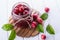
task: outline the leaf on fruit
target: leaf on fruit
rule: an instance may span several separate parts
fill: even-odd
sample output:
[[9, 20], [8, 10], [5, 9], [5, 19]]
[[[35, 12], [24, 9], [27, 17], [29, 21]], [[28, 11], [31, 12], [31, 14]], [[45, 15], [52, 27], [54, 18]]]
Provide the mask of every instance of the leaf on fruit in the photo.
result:
[[40, 18], [43, 18], [41, 19], [46, 20], [48, 18], [48, 14], [47, 13], [43, 13]]
[[44, 33], [44, 29], [42, 25], [43, 24], [38, 24], [37, 26], [37, 30], [40, 32]]
[[10, 35], [8, 39], [9, 40], [14, 40], [16, 36], [16, 34], [15, 30], [12, 30]]
[[3, 30], [8, 31], [12, 30], [13, 29], [13, 25], [11, 24], [4, 24], [2, 28]]
[[55, 32], [51, 25], [49, 23], [46, 28], [47, 32], [50, 34], [55, 34]]

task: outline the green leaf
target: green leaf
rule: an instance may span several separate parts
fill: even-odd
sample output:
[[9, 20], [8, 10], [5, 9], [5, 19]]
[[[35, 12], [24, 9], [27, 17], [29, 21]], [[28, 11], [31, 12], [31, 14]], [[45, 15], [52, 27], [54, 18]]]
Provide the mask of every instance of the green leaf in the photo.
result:
[[11, 24], [4, 24], [2, 28], [3, 30], [8, 31], [12, 30], [13, 29], [13, 25]]
[[37, 26], [37, 30], [40, 32], [44, 33], [44, 29], [42, 25], [43, 24], [38, 24]]
[[42, 19], [45, 20], [48, 18], [48, 14], [47, 13], [43, 13], [41, 16]]
[[55, 34], [55, 32], [51, 25], [49, 23], [46, 28], [47, 32], [50, 34]]
[[16, 36], [16, 34], [15, 30], [12, 30], [10, 35], [8, 39], [9, 40], [14, 40]]

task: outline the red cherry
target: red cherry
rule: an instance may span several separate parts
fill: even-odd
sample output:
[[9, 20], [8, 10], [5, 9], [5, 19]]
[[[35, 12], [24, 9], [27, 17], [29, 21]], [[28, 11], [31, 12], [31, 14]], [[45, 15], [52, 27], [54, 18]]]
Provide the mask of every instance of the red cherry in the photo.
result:
[[13, 11], [15, 14], [19, 14], [19, 9], [17, 7], [13, 9]]
[[33, 21], [31, 25], [33, 29], [34, 28], [37, 26], [37, 22]]
[[46, 35], [42, 34], [41, 37], [42, 39], [46, 39]]
[[45, 12], [47, 12], [48, 13], [50, 9], [47, 7], [45, 8]]
[[35, 28], [35, 25], [33, 24], [30, 25], [32, 26], [30, 27]]
[[24, 7], [22, 6], [19, 7], [19, 11], [21, 14], [24, 10]]
[[38, 16], [37, 14], [33, 14], [33, 19], [36, 20]]
[[24, 15], [30, 13], [26, 10], [25, 9], [23, 13]]
[[43, 20], [42, 19], [38, 17], [37, 20], [38, 23], [42, 24], [43, 22]]
[[32, 23], [35, 25], [37, 25], [37, 22], [33, 21]]

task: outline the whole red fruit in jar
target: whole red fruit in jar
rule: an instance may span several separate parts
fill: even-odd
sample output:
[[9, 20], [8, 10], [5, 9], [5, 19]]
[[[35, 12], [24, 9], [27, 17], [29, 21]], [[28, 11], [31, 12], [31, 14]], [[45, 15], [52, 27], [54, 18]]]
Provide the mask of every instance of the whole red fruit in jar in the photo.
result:
[[19, 11], [21, 14], [24, 10], [24, 7], [22, 6], [19, 7]]
[[13, 9], [13, 12], [18, 15], [19, 13], [19, 9], [17, 7]]

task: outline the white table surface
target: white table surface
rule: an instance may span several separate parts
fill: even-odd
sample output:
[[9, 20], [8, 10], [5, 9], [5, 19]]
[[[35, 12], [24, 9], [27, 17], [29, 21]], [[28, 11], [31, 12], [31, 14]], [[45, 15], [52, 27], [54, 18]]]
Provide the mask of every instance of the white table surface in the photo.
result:
[[[46, 39], [49, 40], [60, 40], [60, 0], [0, 0], [0, 40], [8, 40], [8, 37], [10, 32], [7, 32], [1, 29], [2, 25], [8, 22], [8, 19], [11, 13], [12, 7], [15, 3], [20, 2], [24, 2], [28, 3], [31, 7], [37, 10], [41, 13], [45, 12], [44, 11], [44, 8], [47, 7], [51, 8], [50, 9], [49, 18], [45, 21], [44, 26], [45, 24], [45, 28], [47, 24], [51, 24], [55, 30], [56, 33], [54, 37], [56, 38], [54, 39], [49, 38], [51, 39]], [[41, 40], [40, 35], [40, 34], [34, 37], [26, 38], [18, 37], [18, 36], [14, 39], [17, 40]], [[47, 33], [46, 34], [47, 36]], [[49, 35], [48, 34], [48, 36], [49, 36]]]

